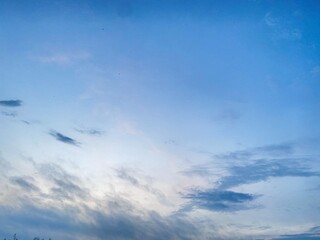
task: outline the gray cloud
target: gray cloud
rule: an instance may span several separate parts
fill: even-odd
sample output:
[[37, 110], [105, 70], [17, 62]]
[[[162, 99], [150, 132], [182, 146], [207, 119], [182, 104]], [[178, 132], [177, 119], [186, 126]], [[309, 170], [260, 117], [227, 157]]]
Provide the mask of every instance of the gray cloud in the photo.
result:
[[183, 175], [190, 176], [200, 176], [205, 177], [213, 174], [212, 173], [210, 170], [210, 165], [197, 165], [195, 166], [194, 166], [190, 169], [182, 171], [179, 172], [183, 174]]
[[[129, 240], [152, 239], [159, 240], [178, 239], [185, 240], [198, 239], [200, 233], [194, 225], [185, 218], [172, 215], [164, 218], [154, 211], [146, 211], [138, 207], [133, 205], [128, 201], [120, 197], [115, 196], [109, 197], [101, 201], [105, 204], [99, 204], [95, 208], [85, 203], [81, 205], [71, 205], [65, 204], [56, 206], [53, 204], [37, 204], [37, 202], [21, 203], [16, 207], [0, 205], [1, 216], [0, 221], [1, 227], [0, 234], [13, 230], [19, 229], [19, 236], [26, 238], [30, 238], [35, 236], [42, 232], [53, 239], [65, 239], [69, 240], [78, 239], [102, 239]], [[100, 201], [92, 199], [97, 203]]]
[[102, 135], [103, 133], [104, 132], [96, 129], [81, 129], [75, 128], [76, 131], [83, 134], [90, 135], [95, 135], [99, 136], [97, 135]]
[[[196, 191], [183, 197], [192, 200], [185, 208], [192, 210], [194, 206], [214, 211], [228, 211], [241, 210], [250, 208], [249, 203], [259, 196], [255, 195], [242, 195], [239, 193], [228, 191], [232, 188], [245, 184], [249, 184], [267, 180], [276, 177], [320, 177], [320, 172], [313, 171], [306, 163], [314, 159], [289, 157], [294, 152], [293, 143], [283, 143], [285, 144], [269, 145], [239, 151], [235, 151], [220, 155], [215, 155], [215, 161], [206, 164], [193, 166], [192, 168], [181, 172], [183, 174], [191, 177], [196, 176], [207, 178], [215, 176], [218, 180], [214, 189], [209, 189], [200, 191]], [[243, 197], [244, 201], [235, 202], [231, 201], [232, 197]], [[219, 163], [222, 163], [222, 167], [220, 167]], [[224, 196], [225, 200], [221, 200]]]
[[6, 160], [3, 157], [0, 151], [0, 173], [1, 173], [0, 177], [5, 175], [7, 171], [12, 169], [12, 168], [11, 164]]
[[266, 156], [286, 156], [291, 155], [294, 151], [294, 147], [292, 143], [281, 143], [283, 144], [279, 144], [267, 145], [259, 147], [246, 149], [244, 150], [234, 151], [224, 154], [214, 155], [214, 157], [218, 159], [233, 160], [245, 160], [262, 155]]
[[55, 164], [42, 164], [38, 167], [39, 173], [47, 179], [50, 180], [53, 185], [49, 194], [50, 198], [61, 200], [69, 200], [82, 199], [84, 200], [89, 198], [90, 196], [89, 190], [81, 186], [83, 182], [78, 178], [66, 172], [62, 168]]
[[[143, 184], [137, 177], [133, 176], [133, 175], [132, 171], [130, 174], [130, 170], [123, 168], [115, 170], [117, 171], [117, 176], [121, 179], [130, 183], [134, 186], [145, 191], [154, 195], [162, 202], [165, 203], [167, 203], [167, 199], [166, 197], [161, 191], [154, 188], [148, 184]], [[135, 173], [136, 175], [138, 174], [136, 173]]]
[[240, 112], [233, 109], [228, 108], [221, 111], [215, 116], [213, 120], [216, 122], [224, 123], [227, 122], [232, 122], [241, 118], [241, 114]]
[[[200, 233], [195, 225], [189, 222], [186, 217], [173, 215], [164, 217], [153, 211], [149, 211], [135, 203], [116, 194], [108, 195], [103, 199], [99, 199], [92, 197], [89, 189], [87, 189], [81, 179], [69, 173], [57, 164], [36, 164], [32, 165], [38, 170], [37, 178], [45, 178], [50, 191], [46, 193], [32, 194], [30, 190], [34, 191], [38, 189], [32, 182], [33, 177], [25, 177], [17, 176], [6, 179], [10, 182], [21, 187], [22, 191], [18, 194], [13, 193], [14, 200], [10, 203], [0, 202], [0, 210], [1, 214], [0, 219], [0, 237], [17, 232], [19, 237], [26, 239], [31, 239], [36, 236], [40, 235], [45, 238], [73, 240], [76, 239], [84, 239], [101, 240], [105, 239], [124, 240], [152, 239], [159, 240], [177, 239], [186, 240], [198, 239]], [[84, 197], [78, 202], [79, 198], [82, 194], [90, 196], [90, 198]], [[77, 200], [77, 201], [60, 201], [66, 200]], [[26, 197], [18, 197], [26, 195]]]
[[40, 191], [38, 187], [31, 182], [34, 179], [30, 177], [11, 177], [10, 180], [13, 184], [17, 185], [26, 191], [40, 192], [38, 191]]
[[0, 103], [1, 106], [10, 107], [18, 107], [22, 105], [22, 101], [20, 100], [1, 100]]
[[272, 177], [307, 177], [320, 176], [320, 172], [311, 171], [309, 167], [304, 166], [301, 162], [304, 162], [308, 159], [260, 159], [262, 160], [257, 160], [252, 163], [241, 165], [234, 165], [227, 167], [230, 174], [229, 176], [222, 177], [219, 181], [219, 189], [226, 189], [244, 184], [255, 183], [255, 182], [264, 181]]
[[21, 122], [27, 125], [30, 125], [32, 123], [30, 122], [25, 120], [21, 120]]
[[312, 228], [308, 231], [307, 232], [298, 234], [282, 235], [276, 238], [271, 239], [273, 240], [311, 240], [309, 239], [315, 240], [319, 240], [320, 238], [320, 226], [317, 226]]
[[58, 132], [54, 131], [50, 131], [50, 133], [49, 134], [55, 138], [55, 139], [64, 143], [70, 144], [75, 146], [79, 146], [81, 144], [75, 140], [74, 139], [64, 135]]
[[2, 111], [1, 114], [8, 117], [13, 117], [13, 118], [17, 116], [17, 113], [15, 112]]
[[231, 191], [222, 191], [214, 189], [211, 189], [202, 191], [196, 190], [191, 193], [184, 195], [183, 197], [190, 200], [191, 202], [186, 209], [201, 208], [213, 211], [237, 211], [246, 209], [251, 208], [246, 204], [254, 200], [259, 196], [250, 194]]

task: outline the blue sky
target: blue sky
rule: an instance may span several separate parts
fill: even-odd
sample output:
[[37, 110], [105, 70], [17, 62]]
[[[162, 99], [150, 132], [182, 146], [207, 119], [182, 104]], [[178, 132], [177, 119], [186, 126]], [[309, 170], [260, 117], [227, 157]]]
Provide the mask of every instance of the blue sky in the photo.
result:
[[320, 98], [320, 5], [318, 1], [145, 1], [141, 0], [97, 1], [28, 1], [2, 0], [0, 4], [0, 120], [1, 127], [0, 144], [0, 237], [8, 237], [16, 233], [23, 239], [38, 236], [55, 239], [252, 239], [319, 239], [320, 207], [320, 150], [319, 106]]

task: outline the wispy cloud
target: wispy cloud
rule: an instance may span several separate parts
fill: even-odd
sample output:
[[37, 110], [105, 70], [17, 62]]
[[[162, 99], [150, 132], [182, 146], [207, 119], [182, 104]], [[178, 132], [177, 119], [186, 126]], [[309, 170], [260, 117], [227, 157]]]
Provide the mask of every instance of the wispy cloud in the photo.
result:
[[0, 172], [2, 176], [4, 176], [6, 172], [12, 168], [11, 164], [6, 160], [5, 160], [1, 154], [1, 151], [0, 154]]
[[320, 238], [320, 226], [317, 226], [310, 229], [309, 230], [309, 231], [303, 233], [295, 234], [282, 235], [276, 238], [271, 239], [274, 240], [319, 240]]
[[60, 52], [62, 53], [56, 53], [45, 55], [34, 57], [32, 58], [42, 63], [49, 64], [62, 64], [60, 65], [70, 64], [88, 59], [89, 57], [90, 59], [90, 54], [86, 52], [70, 53]]
[[96, 135], [96, 136], [104, 134], [103, 133], [103, 131], [95, 129], [83, 129], [75, 128], [76, 131], [82, 134], [91, 135]]
[[201, 208], [213, 211], [237, 211], [246, 209], [251, 208], [246, 204], [254, 200], [259, 196], [250, 194], [231, 191], [221, 191], [214, 189], [210, 189], [208, 190], [196, 190], [191, 193], [187, 194], [183, 196], [186, 200], [187, 199], [191, 200], [190, 204], [188, 205], [186, 209]]
[[226, 189], [240, 185], [253, 183], [263, 181], [273, 177], [320, 177], [320, 172], [313, 171], [308, 167], [300, 163], [304, 162], [308, 159], [263, 159], [261, 160], [257, 160], [252, 163], [247, 164], [243, 165], [233, 165], [228, 167], [229, 175], [221, 178], [219, 181], [218, 189]]
[[[167, 200], [165, 196], [161, 191], [156, 189], [149, 184], [142, 183], [141, 180], [138, 179], [137, 176], [135, 176], [134, 177], [134, 172], [129, 170], [130, 169], [122, 168], [121, 168], [116, 170], [117, 174], [118, 177], [123, 180], [128, 182], [134, 186], [145, 191], [154, 195], [158, 197], [159, 200], [163, 202], [167, 202]], [[137, 173], [135, 173], [135, 175], [137, 175]]]
[[253, 157], [262, 156], [269, 156], [267, 157], [273, 156], [271, 157], [286, 156], [291, 155], [294, 151], [294, 147], [293, 143], [284, 143], [280, 144], [276, 144], [268, 145], [242, 150], [236, 151], [232, 151], [224, 154], [214, 155], [215, 158], [218, 158], [228, 160], [245, 160], [249, 159]]
[[1, 106], [10, 107], [18, 107], [22, 105], [22, 101], [20, 100], [1, 100], [0, 103]]
[[216, 122], [224, 123], [225, 122], [232, 122], [241, 118], [241, 113], [235, 109], [229, 108], [221, 111], [215, 116], [213, 120]]
[[118, 206], [108, 213], [101, 208], [94, 209], [87, 206], [83, 207], [79, 206], [67, 206], [61, 209], [57, 207], [29, 204], [23, 204], [19, 207], [13, 209], [6, 206], [0, 206], [0, 209], [2, 217], [0, 221], [3, 230], [16, 229], [27, 238], [42, 231], [50, 233], [52, 238], [69, 240], [74, 239], [84, 239], [90, 237], [90, 239], [131, 239], [135, 240], [146, 239], [162, 240], [173, 239], [189, 240], [198, 238], [200, 234], [196, 228], [184, 218], [171, 216], [167, 217], [163, 217], [154, 212], [146, 212], [143, 218], [135, 213], [136, 209], [131, 205], [129, 209], [127, 206], [122, 207], [119, 203], [125, 200], [116, 198], [107, 200], [110, 204], [111, 201], [118, 202]]
[[[214, 156], [214, 161], [201, 165], [196, 165], [189, 169], [181, 172], [189, 177], [196, 176], [202, 177], [206, 179], [210, 178], [212, 184], [212, 177], [214, 177], [215, 184], [213, 189], [200, 190], [184, 196], [184, 198], [193, 199], [187, 207], [192, 208], [196, 206], [215, 211], [220, 211], [241, 210], [253, 207], [247, 204], [259, 196], [256, 195], [246, 194], [232, 192], [230, 189], [246, 184], [250, 184], [265, 181], [271, 178], [288, 177], [320, 177], [320, 172], [312, 170], [313, 169], [306, 164], [314, 159], [294, 157], [294, 143], [285, 143], [279, 144], [269, 145], [226, 153]], [[243, 202], [236, 200], [240, 200], [243, 196]], [[222, 167], [218, 164], [222, 162]]]
[[42, 164], [38, 166], [38, 169], [42, 176], [43, 176], [50, 181], [52, 186], [50, 190], [50, 195], [49, 193], [50, 198], [65, 200], [64, 199], [70, 200], [81, 199], [88, 199], [90, 194], [87, 188], [81, 187], [82, 183], [80, 179], [66, 172], [62, 168], [55, 164]]
[[181, 172], [181, 173], [187, 176], [203, 176], [203, 177], [207, 176], [212, 175], [212, 172], [210, 170], [210, 165], [206, 164], [207, 165], [198, 165], [194, 166], [190, 169], [182, 171]]
[[15, 112], [2, 111], [1, 114], [8, 117], [12, 117], [13, 118], [17, 116], [17, 113]]
[[70, 144], [71, 145], [78, 146], [81, 144], [72, 138], [64, 135], [58, 132], [54, 131], [50, 131], [50, 133], [49, 134], [55, 138], [55, 139], [64, 143]]
[[291, 23], [295, 21], [288, 21], [282, 18], [275, 16], [273, 13], [269, 12], [265, 14], [264, 20], [265, 24], [272, 30], [274, 39], [279, 40], [288, 40], [292, 41], [299, 40], [302, 38], [302, 31], [295, 25]]
[[34, 179], [31, 177], [11, 177], [10, 179], [11, 183], [12, 183], [19, 186], [20, 187], [25, 190], [28, 191], [38, 192], [39, 190], [39, 189], [35, 184], [31, 182]]
[[1, 214], [0, 223], [1, 227], [0, 231], [0, 235], [4, 234], [13, 229], [19, 229], [19, 233], [26, 238], [32, 238], [40, 232], [45, 232], [55, 239], [84, 239], [88, 238], [93, 239], [131, 239], [135, 240], [146, 239], [164, 240], [171, 239], [175, 239], [188, 240], [197, 239], [201, 234], [196, 226], [185, 217], [176, 215], [162, 216], [155, 212], [146, 210], [141, 206], [115, 193], [111, 195], [107, 195], [103, 199], [99, 198], [95, 198], [90, 189], [85, 187], [86, 183], [80, 178], [68, 172], [61, 167], [55, 164], [33, 164], [38, 171], [37, 180], [45, 179], [45, 186], [49, 191], [42, 192], [35, 194], [34, 193], [38, 188], [32, 183], [33, 179], [29, 177], [16, 176], [8, 179], [9, 182], [20, 187], [25, 198], [17, 198], [16, 192], [9, 190], [8, 198], [11, 194], [14, 199], [11, 203], [0, 201], [0, 210]]

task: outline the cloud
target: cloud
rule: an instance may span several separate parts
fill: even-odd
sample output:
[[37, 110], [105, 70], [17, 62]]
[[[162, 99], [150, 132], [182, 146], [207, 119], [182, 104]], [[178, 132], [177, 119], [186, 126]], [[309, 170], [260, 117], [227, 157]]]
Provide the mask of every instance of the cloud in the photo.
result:
[[[107, 239], [124, 240], [131, 239], [135, 240], [146, 239], [162, 240], [173, 239], [189, 240], [196, 239], [200, 234], [194, 226], [185, 219], [177, 217], [162, 217], [154, 211], [147, 212], [142, 216], [134, 214], [134, 208], [129, 211], [125, 211], [120, 207], [107, 213], [103, 208], [93, 209], [89, 207], [73, 206], [67, 206], [61, 209], [53, 206], [37, 206], [30, 204], [23, 204], [21, 207], [13, 208], [6, 206], [0, 206], [1, 216], [0, 222], [2, 227], [2, 231], [9, 229], [19, 229], [19, 234], [25, 238], [34, 236], [43, 231], [53, 239], [65, 239], [69, 240], [74, 239]], [[122, 199], [114, 199], [117, 201]]]
[[216, 122], [221, 122], [223, 123], [228, 122], [232, 122], [241, 118], [241, 114], [240, 112], [233, 109], [225, 109], [221, 111], [212, 119]]
[[89, 190], [81, 186], [83, 185], [82, 181], [78, 178], [74, 176], [69, 174], [56, 164], [42, 164], [38, 166], [38, 170], [40, 174], [50, 181], [52, 186], [50, 190], [49, 196], [53, 199], [66, 200], [71, 200], [80, 199], [84, 200], [89, 198], [90, 196]]
[[12, 168], [11, 164], [6, 160], [3, 158], [1, 152], [0, 153], [0, 171], [1, 175], [0, 176], [4, 176], [8, 170], [11, 170]]
[[[240, 210], [249, 209], [253, 206], [247, 205], [257, 197], [257, 195], [245, 194], [233, 192], [230, 189], [241, 185], [255, 183], [277, 177], [320, 177], [320, 172], [312, 170], [306, 163], [314, 159], [305, 158], [289, 157], [294, 152], [293, 144], [289, 143], [284, 144], [270, 145], [226, 153], [221, 155], [215, 155], [215, 160], [206, 164], [193, 166], [192, 168], [181, 172], [187, 176], [199, 176], [205, 178], [214, 177], [216, 183], [213, 189], [209, 189], [200, 191], [197, 190], [193, 193], [182, 196], [187, 199], [191, 199], [191, 202], [183, 209], [191, 210], [196, 207], [214, 211], [235, 211]], [[222, 167], [218, 164], [222, 163]]]
[[88, 135], [102, 135], [103, 133], [104, 132], [96, 129], [78, 129], [76, 128], [75, 130], [80, 133]]
[[2, 111], [2, 113], [1, 111], [2, 115], [9, 117], [13, 117], [13, 118], [17, 116], [17, 113], [16, 112], [12, 112]]
[[42, 63], [49, 64], [58, 64], [65, 65], [70, 64], [88, 59], [89, 57], [90, 59], [90, 54], [89, 54], [85, 52], [80, 52], [76, 53], [56, 53], [40, 56], [34, 57], [32, 58]]
[[[36, 236], [40, 233], [46, 233], [45, 238], [73, 240], [74, 239], [84, 240], [89, 238], [93, 240], [106, 239], [124, 240], [131, 239], [135, 240], [146, 239], [162, 240], [173, 239], [189, 240], [196, 239], [201, 235], [197, 226], [190, 222], [187, 217], [174, 215], [162, 216], [154, 211], [148, 211], [138, 204], [115, 193], [110, 195], [106, 194], [103, 198], [96, 198], [91, 194], [90, 189], [85, 187], [86, 183], [76, 176], [69, 173], [59, 166], [55, 164], [34, 164], [38, 171], [37, 180], [45, 178], [45, 186], [50, 190], [45, 193], [33, 194], [30, 189], [36, 190], [37, 188], [30, 183], [33, 178], [17, 176], [7, 179], [12, 183], [21, 187], [23, 191], [19, 193], [10, 189], [7, 194], [11, 194], [13, 201], [0, 202], [0, 210], [1, 214], [0, 221], [0, 236], [19, 229], [19, 236], [27, 239]], [[19, 197], [22, 193], [26, 196], [22, 198]], [[83, 193], [90, 197], [82, 197]], [[54, 189], [59, 188], [58, 193]]]
[[186, 209], [200, 208], [209, 210], [214, 211], [237, 211], [247, 209], [250, 207], [246, 204], [254, 200], [259, 196], [245, 193], [241, 193], [230, 191], [222, 191], [214, 189], [210, 189], [202, 191], [196, 190], [192, 193], [184, 195], [183, 197], [192, 201], [190, 202]]
[[182, 171], [179, 172], [183, 174], [183, 175], [190, 176], [200, 176], [205, 177], [213, 174], [212, 173], [210, 170], [210, 166], [206, 165], [197, 165], [195, 166], [194, 166], [190, 169]]
[[274, 240], [316, 240], [320, 239], [320, 226], [317, 226], [310, 229], [307, 232], [298, 234], [282, 235], [276, 238], [271, 239]]
[[52, 136], [57, 140], [62, 142], [65, 143], [70, 144], [75, 146], [79, 146], [80, 143], [73, 139], [60, 133], [55, 131], [51, 131], [50, 134]]
[[118, 177], [123, 180], [128, 182], [134, 186], [145, 191], [154, 195], [162, 202], [165, 203], [167, 203], [167, 199], [166, 197], [161, 191], [154, 188], [148, 184], [144, 184], [136, 177], [132, 175], [134, 174], [138, 175], [132, 171], [131, 170], [131, 173], [129, 169], [121, 168], [116, 170], [117, 174]]
[[[189, 176], [199, 176], [206, 177], [216, 175], [213, 170], [217, 168], [216, 160], [222, 160], [224, 164], [229, 166], [224, 167], [223, 171], [229, 171], [230, 167], [239, 164], [248, 164], [251, 162], [255, 162], [259, 159], [275, 159], [280, 157], [289, 156], [294, 153], [294, 143], [283, 143], [281, 144], [274, 144], [241, 150], [233, 151], [221, 154], [214, 154], [213, 157], [215, 159], [215, 163], [211, 162], [204, 164], [196, 165], [186, 170], [180, 172], [183, 174]], [[213, 153], [207, 153], [211, 155]]]
[[304, 166], [301, 162], [304, 162], [308, 159], [296, 159], [265, 159], [257, 160], [252, 163], [247, 164], [243, 165], [232, 165], [228, 167], [229, 175], [221, 178], [219, 181], [218, 189], [226, 189], [244, 184], [248, 184], [266, 180], [272, 177], [307, 177], [320, 176], [320, 172], [311, 171], [309, 167]]
[[20, 107], [22, 105], [22, 101], [20, 100], [1, 100], [0, 103], [1, 106], [10, 107]]
[[271, 29], [273, 34], [273, 38], [276, 40], [286, 40], [293, 41], [300, 40], [302, 37], [302, 33], [295, 23], [294, 19], [292, 18], [289, 20], [274, 16], [275, 15], [270, 12], [269, 12], [265, 14], [264, 20], [265, 24]]
[[38, 191], [40, 191], [38, 187], [30, 181], [34, 179], [30, 177], [11, 177], [10, 180], [13, 184], [17, 185], [26, 191], [40, 192]]
[[21, 122], [27, 125], [30, 125], [32, 123], [26, 120], [21, 120]]
[[257, 147], [253, 148], [245, 149], [246, 150], [233, 151], [225, 154], [215, 155], [213, 156], [216, 158], [228, 160], [246, 160], [253, 157], [262, 156], [283, 156], [291, 155], [294, 151], [294, 147], [293, 143], [284, 143], [280, 144], [274, 144]]

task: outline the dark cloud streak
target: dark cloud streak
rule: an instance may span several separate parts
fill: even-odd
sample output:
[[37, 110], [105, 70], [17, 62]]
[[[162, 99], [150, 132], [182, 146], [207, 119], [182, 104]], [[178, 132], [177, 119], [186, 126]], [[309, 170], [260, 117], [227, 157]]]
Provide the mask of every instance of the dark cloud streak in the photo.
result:
[[76, 146], [78, 146], [81, 144], [75, 140], [74, 139], [64, 135], [58, 132], [54, 131], [50, 131], [49, 135], [50, 134], [52, 136], [57, 140], [64, 143]]
[[29, 179], [25, 177], [26, 178], [20, 177], [11, 177], [10, 180], [13, 184], [17, 185], [23, 189], [27, 191], [39, 192], [40, 191], [38, 187], [31, 182], [29, 180], [33, 178], [29, 178]]
[[242, 165], [237, 165], [229, 166], [228, 168], [230, 175], [221, 178], [219, 182], [219, 189], [226, 189], [240, 185], [253, 183], [267, 180], [273, 177], [320, 177], [320, 172], [311, 171], [311, 169], [300, 163], [306, 161], [306, 159], [261, 159], [248, 164]]
[[2, 115], [9, 117], [12, 117], [13, 118], [17, 116], [17, 113], [16, 112], [12, 112], [2, 111], [2, 113], [1, 111]]
[[20, 107], [22, 105], [22, 101], [20, 100], [1, 100], [0, 103], [1, 106], [10, 107]]
[[199, 208], [205, 209], [213, 211], [237, 211], [246, 209], [250, 208], [245, 204], [254, 200], [259, 196], [250, 194], [231, 191], [221, 191], [214, 189], [209, 189], [203, 191], [195, 190], [191, 193], [187, 194], [183, 196], [186, 200], [187, 199], [192, 201], [186, 209]]

